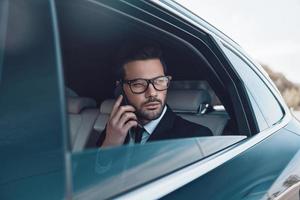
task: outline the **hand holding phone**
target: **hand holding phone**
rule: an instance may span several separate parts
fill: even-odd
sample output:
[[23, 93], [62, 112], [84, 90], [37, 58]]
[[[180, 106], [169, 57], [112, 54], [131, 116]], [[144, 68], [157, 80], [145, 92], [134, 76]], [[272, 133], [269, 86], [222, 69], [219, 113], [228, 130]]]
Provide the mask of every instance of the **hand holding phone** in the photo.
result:
[[134, 107], [130, 105], [122, 105], [122, 101], [123, 103], [124, 104], [124, 101], [123, 101], [125, 97], [121, 94], [117, 99], [114, 105], [108, 121], [107, 123], [106, 130], [106, 134], [105, 139], [102, 145], [102, 147], [111, 146], [115, 146], [122, 145], [124, 142], [129, 130], [130, 129], [134, 127], [138, 126], [137, 118], [134, 112], [135, 112], [135, 108]]
[[119, 83], [116, 87], [114, 91], [114, 95], [115, 99], [118, 99], [121, 94], [123, 97], [122, 102], [121, 100], [121, 105], [129, 105], [126, 95], [124, 91], [121, 83]]

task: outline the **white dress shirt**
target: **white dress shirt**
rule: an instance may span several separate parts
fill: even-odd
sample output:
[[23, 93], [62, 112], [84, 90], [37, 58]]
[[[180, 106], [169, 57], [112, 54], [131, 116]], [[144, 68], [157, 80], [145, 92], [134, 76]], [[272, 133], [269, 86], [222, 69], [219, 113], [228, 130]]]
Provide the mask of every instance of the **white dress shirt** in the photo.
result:
[[[165, 105], [164, 108], [159, 118], [156, 119], [151, 121], [142, 127], [146, 130], [143, 133], [141, 141], [141, 144], [145, 144], [146, 142], [149, 138], [157, 126], [164, 115], [167, 109], [167, 108]], [[131, 131], [129, 132], [130, 136], [130, 140], [129, 144], [134, 144], [134, 134], [131, 133]]]

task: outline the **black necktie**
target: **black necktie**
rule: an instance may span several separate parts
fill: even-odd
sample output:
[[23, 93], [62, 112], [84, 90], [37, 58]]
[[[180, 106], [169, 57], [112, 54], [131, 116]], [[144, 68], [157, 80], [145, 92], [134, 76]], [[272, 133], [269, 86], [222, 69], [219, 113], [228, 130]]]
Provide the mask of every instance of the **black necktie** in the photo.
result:
[[135, 130], [135, 143], [140, 143], [142, 139], [143, 133], [145, 130], [143, 127], [138, 126]]

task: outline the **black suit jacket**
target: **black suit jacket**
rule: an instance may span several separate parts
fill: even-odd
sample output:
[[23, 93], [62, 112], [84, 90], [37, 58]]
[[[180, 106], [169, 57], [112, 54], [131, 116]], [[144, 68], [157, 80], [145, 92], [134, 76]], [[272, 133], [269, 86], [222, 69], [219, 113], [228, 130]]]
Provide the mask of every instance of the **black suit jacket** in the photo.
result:
[[193, 137], [208, 136], [212, 136], [212, 133], [209, 128], [189, 121], [184, 119], [181, 117], [177, 115], [168, 107], [167, 108], [165, 115], [164, 115], [152, 134], [150, 136], [148, 140], [148, 141], [152, 141], [169, 139], [186, 138]]
[[[212, 136], [212, 133], [209, 128], [186, 120], [181, 117], [177, 115], [168, 107], [167, 108], [166, 112], [157, 126], [147, 141], [147, 142], [154, 141], [170, 139], [184, 138], [195, 137], [208, 136]], [[96, 140], [94, 136], [94, 139], [90, 137], [87, 147], [100, 147], [102, 144], [105, 138], [105, 133], [105, 129]], [[124, 144], [128, 143], [129, 141], [129, 134], [128, 134], [125, 140]]]

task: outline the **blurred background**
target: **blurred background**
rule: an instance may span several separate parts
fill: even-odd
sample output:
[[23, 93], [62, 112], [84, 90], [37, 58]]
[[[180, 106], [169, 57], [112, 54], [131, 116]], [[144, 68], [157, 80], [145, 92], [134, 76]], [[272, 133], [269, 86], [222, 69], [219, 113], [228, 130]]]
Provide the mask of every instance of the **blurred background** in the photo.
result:
[[274, 81], [289, 107], [300, 117], [300, 35], [300, 0], [266, 0], [262, 1], [258, 0], [247, 1], [233, 0], [220, 1], [214, 0], [207, 1], [201, 0], [175, 0], [180, 4], [210, 23], [241, 45], [244, 50], [255, 60], [263, 66], [270, 77]]

